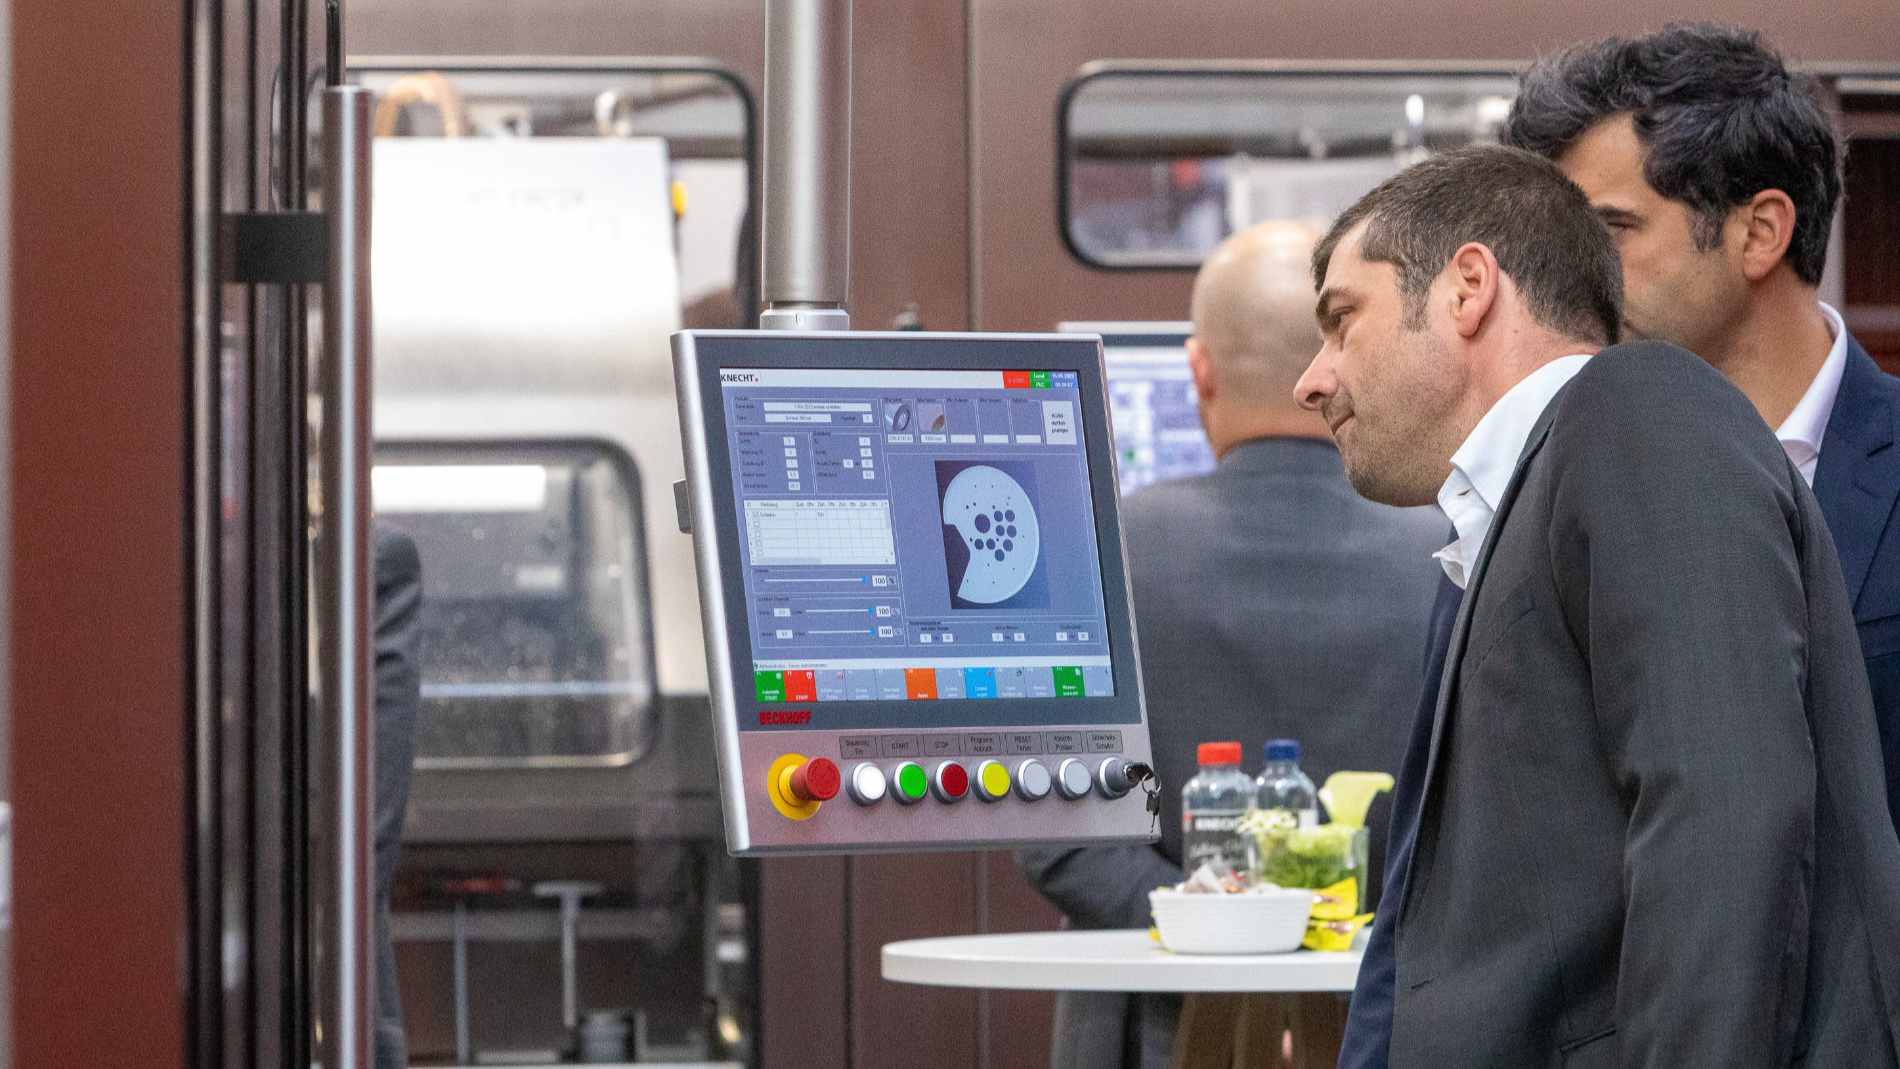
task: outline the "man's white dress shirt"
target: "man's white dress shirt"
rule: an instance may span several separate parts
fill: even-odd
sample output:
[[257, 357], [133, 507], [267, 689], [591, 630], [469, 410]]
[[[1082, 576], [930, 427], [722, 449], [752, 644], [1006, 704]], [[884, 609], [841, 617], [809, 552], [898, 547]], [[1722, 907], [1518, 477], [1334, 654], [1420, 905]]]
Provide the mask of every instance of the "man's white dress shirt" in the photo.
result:
[[1818, 373], [1796, 406], [1776, 431], [1776, 436], [1804, 479], [1812, 486], [1825, 430], [1837, 397], [1846, 362], [1848, 336], [1842, 316], [1823, 301], [1820, 305], [1833, 338], [1831, 349]]
[[[1588, 354], [1557, 358], [1524, 378], [1495, 403], [1452, 457], [1453, 470], [1438, 494], [1438, 504], [1456, 528], [1458, 539], [1434, 554], [1452, 581], [1463, 589], [1530, 432], [1554, 396], [1589, 360]], [[1829, 354], [1805, 393], [1775, 434], [1803, 478], [1812, 485], [1826, 427], [1835, 404], [1846, 363], [1848, 335], [1841, 315], [1823, 301], [1819, 304], [1834, 339]]]
[[1573, 355], [1552, 360], [1521, 380], [1494, 404], [1451, 458], [1452, 471], [1438, 493], [1438, 503], [1457, 531], [1458, 539], [1434, 554], [1451, 580], [1463, 589], [1533, 427], [1558, 391], [1589, 362], [1590, 355]]

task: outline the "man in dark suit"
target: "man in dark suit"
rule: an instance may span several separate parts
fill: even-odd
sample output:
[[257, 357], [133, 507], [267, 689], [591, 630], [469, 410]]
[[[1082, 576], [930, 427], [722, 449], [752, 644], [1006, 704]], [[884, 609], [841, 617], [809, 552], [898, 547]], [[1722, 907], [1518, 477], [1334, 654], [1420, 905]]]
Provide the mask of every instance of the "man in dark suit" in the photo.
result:
[[1341, 217], [1313, 257], [1324, 345], [1297, 389], [1333, 432], [1356, 490], [1389, 505], [1440, 503], [1457, 534], [1436, 556], [1464, 591], [1425, 748], [1415, 834], [1396, 895], [1389, 1064], [1396, 1068], [1900, 1066], [1900, 844], [1888, 823], [1872, 705], [1836, 554], [1812, 491], [1745, 397], [1693, 354], [1659, 341], [1610, 346], [1621, 324], [1621, 269], [1613, 239], [1582, 193], [1545, 159], [1495, 146], [1443, 154], [1390, 178]]
[[1893, 448], [1900, 415], [1900, 381], [1882, 372], [1817, 294], [1841, 185], [1836, 141], [1811, 79], [1792, 73], [1758, 33], [1702, 25], [1678, 25], [1636, 40], [1612, 39], [1568, 49], [1541, 61], [1526, 74], [1506, 129], [1506, 140], [1552, 158], [1585, 191], [1616, 237], [1624, 269], [1626, 336], [1670, 341], [1702, 356], [1746, 394], [1815, 492], [1836, 544], [1871, 686], [1885, 760], [1890, 813], [1900, 829], [1900, 509], [1900, 449]]
[[[1420, 671], [1427, 607], [1438, 579], [1428, 555], [1442, 540], [1444, 521], [1434, 510], [1395, 510], [1354, 495], [1321, 420], [1294, 404], [1291, 388], [1318, 345], [1306, 272], [1316, 235], [1305, 227], [1267, 223], [1229, 239], [1203, 266], [1192, 298], [1195, 334], [1188, 345], [1203, 425], [1220, 462], [1211, 475], [1152, 484], [1127, 498], [1123, 513], [1154, 759], [1162, 786], [1159, 845], [1025, 850], [1020, 860], [1032, 883], [1080, 928], [1131, 928], [1149, 925], [1148, 891], [1181, 879], [1181, 788], [1194, 773], [1198, 742], [1242, 741], [1254, 765], [1266, 738], [1302, 739], [1302, 767], [1318, 781], [1339, 769], [1396, 771]], [[1054, 1062], [1058, 1069], [1169, 1065], [1179, 997], [1065, 993], [1059, 1001]]]

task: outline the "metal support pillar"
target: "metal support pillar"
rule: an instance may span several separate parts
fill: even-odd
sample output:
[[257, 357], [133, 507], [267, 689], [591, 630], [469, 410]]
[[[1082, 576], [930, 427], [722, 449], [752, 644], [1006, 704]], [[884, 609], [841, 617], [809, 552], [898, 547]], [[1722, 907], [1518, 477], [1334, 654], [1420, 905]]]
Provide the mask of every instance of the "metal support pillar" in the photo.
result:
[[373, 933], [373, 704], [371, 635], [373, 608], [369, 480], [371, 362], [369, 292], [370, 91], [359, 87], [330, 87], [323, 92], [323, 194], [330, 238], [323, 313], [324, 348], [319, 369], [320, 412], [316, 616], [318, 622], [319, 780], [315, 837], [321, 851], [313, 866], [320, 888], [313, 896], [318, 955], [317, 1014], [319, 1060], [325, 1069], [372, 1069], [375, 1010]]
[[851, 0], [768, 0], [764, 116], [762, 244], [761, 327], [768, 329], [849, 329], [844, 303], [848, 297], [851, 109]]

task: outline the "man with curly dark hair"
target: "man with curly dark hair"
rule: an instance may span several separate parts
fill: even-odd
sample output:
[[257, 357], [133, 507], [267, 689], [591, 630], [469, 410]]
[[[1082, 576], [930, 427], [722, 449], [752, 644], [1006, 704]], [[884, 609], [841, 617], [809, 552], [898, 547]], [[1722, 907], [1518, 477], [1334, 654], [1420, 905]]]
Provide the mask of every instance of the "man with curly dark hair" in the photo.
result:
[[1700, 24], [1677, 24], [1648, 36], [1578, 45], [1542, 59], [1525, 74], [1504, 134], [1507, 142], [1551, 158], [1583, 188], [1615, 237], [1625, 273], [1624, 335], [1672, 342], [1699, 354], [1744, 392], [1812, 486], [1836, 543], [1871, 684], [1886, 768], [1890, 811], [1900, 827], [1900, 509], [1900, 448], [1893, 448], [1900, 419], [1900, 381], [1884, 373], [1850, 335], [1839, 313], [1817, 299], [1841, 187], [1839, 147], [1812, 80], [1793, 70], [1758, 32]]

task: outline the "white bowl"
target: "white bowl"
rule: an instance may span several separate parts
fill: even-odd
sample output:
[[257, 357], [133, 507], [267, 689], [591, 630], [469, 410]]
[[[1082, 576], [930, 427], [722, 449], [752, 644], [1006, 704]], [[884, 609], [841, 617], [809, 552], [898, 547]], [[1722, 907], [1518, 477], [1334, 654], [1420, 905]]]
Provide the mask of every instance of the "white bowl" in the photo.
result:
[[1305, 935], [1314, 893], [1306, 889], [1276, 888], [1239, 894], [1199, 894], [1160, 889], [1150, 893], [1151, 906], [1162, 944], [1170, 951], [1187, 954], [1264, 954], [1289, 952], [1299, 947]]

